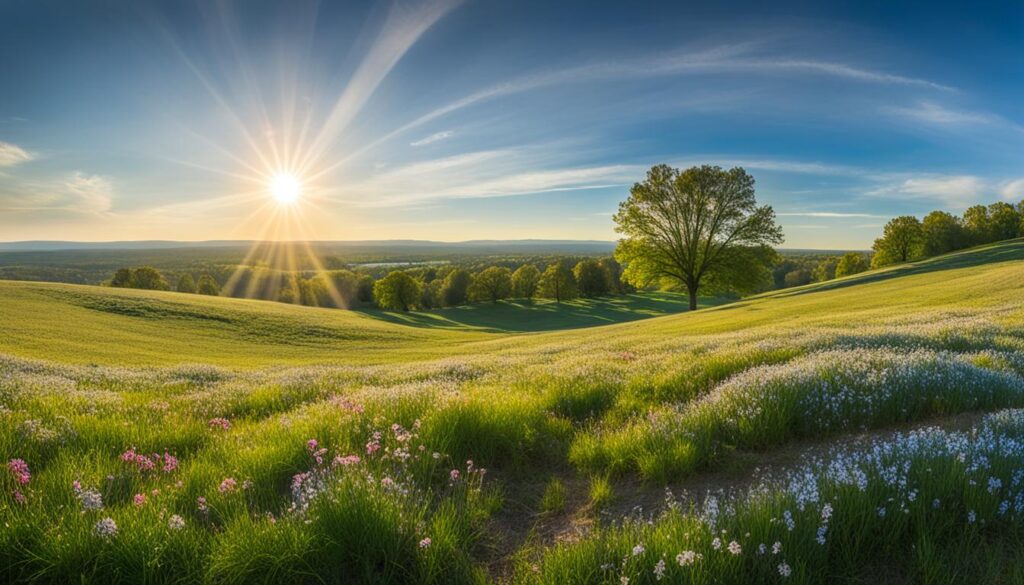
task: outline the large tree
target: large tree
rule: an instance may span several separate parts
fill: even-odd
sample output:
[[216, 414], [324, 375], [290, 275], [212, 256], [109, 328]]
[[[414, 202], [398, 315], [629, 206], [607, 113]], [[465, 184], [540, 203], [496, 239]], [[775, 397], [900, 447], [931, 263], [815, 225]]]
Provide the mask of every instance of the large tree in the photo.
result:
[[216, 280], [210, 274], [202, 274], [197, 285], [197, 290], [198, 294], [214, 296], [218, 296], [220, 293], [220, 287]]
[[374, 297], [379, 307], [386, 310], [408, 311], [420, 301], [421, 295], [421, 284], [411, 276], [403, 271], [392, 271], [383, 278], [375, 282], [373, 287]]
[[457, 268], [448, 273], [444, 281], [441, 294], [443, 304], [447, 306], [456, 306], [464, 304], [467, 300], [468, 296], [468, 290], [472, 281], [472, 275], [466, 270]]
[[595, 297], [606, 295], [609, 290], [609, 277], [603, 266], [596, 259], [585, 259], [576, 264], [573, 270], [573, 274], [575, 278], [580, 295], [584, 297]]
[[185, 272], [179, 279], [176, 288], [177, 292], [188, 293], [196, 293], [196, 284], [192, 274]]
[[470, 298], [474, 300], [489, 300], [495, 303], [502, 299], [510, 297], [512, 293], [512, 282], [510, 269], [503, 267], [492, 266], [485, 269], [475, 276], [469, 288]]
[[621, 204], [614, 218], [617, 231], [625, 236], [616, 249], [615, 258], [627, 266], [622, 276], [626, 282], [641, 287], [658, 282], [685, 287], [689, 295], [690, 310], [696, 309], [698, 293], [704, 288], [719, 292], [747, 292], [755, 289], [767, 278], [769, 264], [776, 254], [770, 245], [782, 243], [783, 236], [771, 206], [758, 206], [755, 198], [753, 178], [742, 168], [722, 169], [716, 166], [691, 167], [683, 172], [663, 164], [651, 168], [645, 180], [633, 186], [628, 199]]
[[924, 246], [924, 234], [921, 222], [915, 216], [899, 216], [889, 221], [883, 229], [883, 236], [875, 240], [873, 247], [874, 253], [872, 260], [872, 266], [877, 267], [914, 260], [922, 257]]
[[135, 269], [132, 274], [131, 285], [132, 288], [155, 290], [170, 290], [168, 283], [161, 273], [154, 268], [148, 266], [144, 266]]

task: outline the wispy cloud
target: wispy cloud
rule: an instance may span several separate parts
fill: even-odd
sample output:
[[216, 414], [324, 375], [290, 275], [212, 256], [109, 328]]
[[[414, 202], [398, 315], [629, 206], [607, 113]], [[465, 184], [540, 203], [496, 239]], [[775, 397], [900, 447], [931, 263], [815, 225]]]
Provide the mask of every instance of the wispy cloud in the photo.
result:
[[807, 212], [788, 212], [778, 213], [775, 215], [782, 217], [806, 217], [829, 218], [880, 218], [885, 216], [875, 214], [865, 213], [828, 212], [824, 211], [809, 211]]
[[113, 188], [111, 183], [107, 178], [97, 175], [92, 175], [80, 172], [76, 172], [63, 183], [64, 191], [71, 195], [74, 200], [71, 207], [76, 211], [99, 213], [111, 210], [113, 195]]
[[998, 115], [984, 112], [952, 109], [930, 101], [922, 101], [913, 106], [891, 106], [883, 109], [888, 113], [898, 117], [934, 126], [989, 126], [1006, 128], [1020, 132], [1024, 132], [1024, 127]]
[[410, 146], [416, 147], [423, 146], [449, 138], [454, 135], [454, 131], [441, 131], [421, 139], [411, 142]]
[[978, 200], [981, 195], [991, 190], [984, 180], [976, 176], [968, 175], [928, 175], [903, 179], [897, 183], [883, 186], [867, 192], [869, 196], [891, 197], [915, 199], [936, 200], [941, 202], [949, 207], [957, 209], [965, 207]]
[[1004, 200], [1011, 201], [1024, 201], [1024, 178], [1008, 181], [1002, 184], [999, 189], [999, 193]]
[[112, 206], [114, 189], [109, 179], [101, 176], [77, 171], [68, 176], [41, 182], [29, 181], [16, 181], [0, 187], [0, 213], [51, 212], [65, 212], [87, 214], [103, 214], [109, 212]]
[[16, 145], [11, 143], [0, 141], [0, 167], [12, 167], [33, 160], [35, 155]]

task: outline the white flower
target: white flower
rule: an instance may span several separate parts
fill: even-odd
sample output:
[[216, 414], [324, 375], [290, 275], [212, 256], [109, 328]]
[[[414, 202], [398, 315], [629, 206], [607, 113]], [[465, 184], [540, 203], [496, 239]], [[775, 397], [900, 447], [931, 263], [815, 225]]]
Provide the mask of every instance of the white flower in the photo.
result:
[[716, 537], [717, 538], [714, 538], [711, 544], [712, 548], [716, 550], [720, 550], [722, 547], [722, 542], [720, 538]]
[[102, 495], [96, 490], [91, 488], [79, 492], [78, 496], [84, 510], [89, 511], [99, 510], [103, 508], [103, 502]]
[[973, 524], [976, 520], [976, 514], [974, 510], [970, 510], [967, 515], [968, 523], [969, 523]]
[[168, 527], [173, 530], [180, 530], [184, 528], [185, 522], [183, 518], [179, 515], [175, 514], [170, 517], [168, 521]]
[[106, 538], [114, 536], [117, 534], [118, 528], [115, 522], [112, 518], [107, 517], [100, 520], [95, 524], [93, 530], [96, 535]]
[[641, 543], [636, 545], [632, 548], [632, 552], [633, 556], [637, 556], [642, 554], [645, 552], [645, 548], [643, 544]]
[[740, 544], [736, 541], [731, 541], [728, 546], [729, 552], [734, 555], [738, 555], [742, 553], [742, 548]]
[[688, 566], [693, 564], [701, 559], [703, 555], [692, 550], [688, 550], [682, 552], [676, 556], [677, 563], [682, 567]]
[[782, 543], [779, 541], [777, 541], [773, 544], [772, 549], [772, 553], [773, 555], [777, 555], [781, 552], [782, 548]]
[[792, 571], [790, 566], [784, 561], [777, 566], [780, 576], [785, 577], [789, 577]]
[[656, 564], [653, 570], [653, 572], [656, 577], [656, 579], [660, 581], [664, 576], [666, 568], [665, 559], [660, 559]]

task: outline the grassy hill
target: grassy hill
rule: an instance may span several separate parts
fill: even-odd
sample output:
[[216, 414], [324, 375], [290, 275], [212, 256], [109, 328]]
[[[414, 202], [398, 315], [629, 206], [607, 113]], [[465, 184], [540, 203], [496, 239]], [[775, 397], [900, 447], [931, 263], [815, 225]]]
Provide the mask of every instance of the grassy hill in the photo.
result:
[[[618, 340], [722, 332], [758, 326], [790, 327], [875, 322], [932, 308], [982, 308], [1008, 302], [1021, 292], [1024, 282], [1020, 277], [1024, 242], [1014, 241], [948, 255], [911, 264], [763, 295], [692, 314], [678, 314], [686, 305], [677, 295], [659, 293], [555, 305], [551, 303], [482, 305], [408, 314], [340, 311], [234, 299], [59, 284], [0, 281], [0, 316], [7, 334], [0, 339], [0, 353], [78, 363], [122, 364], [127, 365], [201, 363], [235, 366], [324, 363], [337, 364], [395, 363], [491, 351], [507, 346], [521, 347], [570, 340], [586, 343], [593, 339]], [[556, 332], [519, 339], [500, 334], [584, 327], [659, 315], [668, 316], [591, 331]]]
[[[0, 459], [0, 560], [7, 582], [617, 583], [714, 582], [1020, 583], [1024, 578], [1024, 413], [1024, 355], [1024, 241], [1013, 241], [693, 312], [563, 331], [529, 332], [549, 306], [480, 308], [407, 316], [314, 309], [263, 302], [37, 283], [0, 282]], [[655, 311], [672, 299], [654, 296], [558, 307], [557, 320], [575, 326], [622, 316], [624, 305]]]

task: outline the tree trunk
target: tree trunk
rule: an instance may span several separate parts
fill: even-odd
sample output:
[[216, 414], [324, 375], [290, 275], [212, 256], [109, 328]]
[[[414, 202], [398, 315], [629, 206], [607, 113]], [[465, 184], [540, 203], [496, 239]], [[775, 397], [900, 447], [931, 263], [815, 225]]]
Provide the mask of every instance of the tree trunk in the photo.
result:
[[697, 293], [698, 287], [694, 285], [688, 285], [689, 301], [689, 310], [693, 311], [697, 309]]

